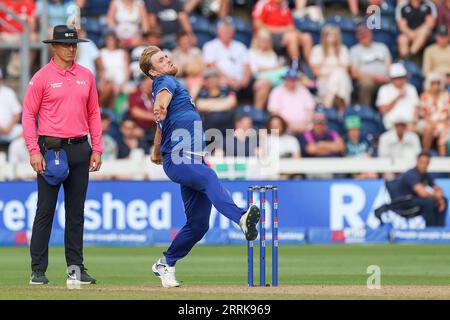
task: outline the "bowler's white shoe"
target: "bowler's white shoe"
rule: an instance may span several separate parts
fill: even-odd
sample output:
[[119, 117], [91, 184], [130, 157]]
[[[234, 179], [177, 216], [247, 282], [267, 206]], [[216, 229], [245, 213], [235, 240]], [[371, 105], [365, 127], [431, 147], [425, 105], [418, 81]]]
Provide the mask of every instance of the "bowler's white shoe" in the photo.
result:
[[162, 286], [166, 288], [175, 287], [179, 287], [180, 285], [177, 281], [175, 277], [175, 268], [174, 266], [172, 267], [167, 264], [163, 258], [161, 258], [157, 260], [157, 262], [152, 266], [152, 270], [156, 276], [158, 276], [161, 280]]
[[240, 227], [248, 241], [252, 241], [256, 239], [258, 235], [257, 224], [260, 218], [260, 212], [259, 208], [255, 205], [251, 205], [246, 213], [242, 215], [239, 223]]

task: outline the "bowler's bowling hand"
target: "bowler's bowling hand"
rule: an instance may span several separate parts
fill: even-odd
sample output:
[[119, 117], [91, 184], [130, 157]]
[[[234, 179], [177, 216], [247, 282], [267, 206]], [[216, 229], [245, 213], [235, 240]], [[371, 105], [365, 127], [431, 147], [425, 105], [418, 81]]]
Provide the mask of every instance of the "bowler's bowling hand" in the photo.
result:
[[45, 170], [46, 165], [45, 160], [41, 153], [36, 153], [38, 154], [31, 155], [30, 159], [30, 163], [36, 173], [43, 175]]
[[167, 111], [165, 107], [159, 105], [155, 105], [153, 110], [156, 120], [159, 121], [163, 120], [167, 117], [166, 116]]
[[161, 153], [157, 152], [155, 152], [153, 151], [151, 155], [151, 162], [156, 163], [154, 164], [161, 165], [162, 163], [162, 157]]
[[92, 172], [99, 171], [102, 163], [101, 156], [100, 154], [94, 152], [91, 154], [90, 161], [90, 167], [89, 171]]

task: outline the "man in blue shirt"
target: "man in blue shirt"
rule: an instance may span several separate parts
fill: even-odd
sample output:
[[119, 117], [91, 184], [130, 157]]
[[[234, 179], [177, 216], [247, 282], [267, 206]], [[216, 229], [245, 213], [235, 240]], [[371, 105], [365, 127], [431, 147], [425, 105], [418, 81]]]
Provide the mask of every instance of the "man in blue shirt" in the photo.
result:
[[420, 212], [426, 222], [426, 227], [437, 226], [445, 226], [445, 220], [447, 208], [447, 200], [444, 196], [442, 189], [437, 185], [435, 183], [433, 179], [427, 172], [430, 161], [430, 154], [424, 150], [418, 155], [416, 167], [405, 172], [397, 178], [396, 191], [394, 197], [398, 197], [410, 195], [414, 197], [412, 201], [414, 205], [418, 205], [421, 209]]
[[165, 172], [170, 179], [180, 185], [187, 221], [162, 257], [152, 267], [153, 272], [160, 278], [164, 287], [178, 287], [179, 285], [175, 277], [175, 266], [176, 262], [186, 256], [197, 242], [202, 239], [209, 227], [209, 218], [212, 205], [221, 213], [239, 225], [249, 241], [255, 240], [258, 234], [256, 226], [260, 216], [259, 208], [253, 205], [246, 211], [238, 207], [233, 201], [228, 191], [223, 187], [214, 171], [205, 164], [203, 156], [204, 143], [201, 119], [193, 102], [186, 89], [176, 80], [175, 75], [179, 71], [165, 53], [155, 46], [149, 46], [143, 52], [140, 59], [140, 67], [144, 74], [153, 79], [152, 93], [154, 100], [154, 113], [158, 123], [151, 160], [157, 164], [162, 164]]

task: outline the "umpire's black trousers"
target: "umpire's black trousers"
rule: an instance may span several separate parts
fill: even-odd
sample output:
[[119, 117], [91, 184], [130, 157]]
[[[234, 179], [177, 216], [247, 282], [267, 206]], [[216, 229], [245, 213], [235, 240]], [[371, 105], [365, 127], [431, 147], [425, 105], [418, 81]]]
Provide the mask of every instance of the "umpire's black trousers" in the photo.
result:
[[[77, 144], [71, 144], [63, 143], [62, 148], [66, 151], [69, 164], [69, 174], [63, 185], [64, 191], [65, 213], [65, 253], [67, 265], [83, 265], [83, 237], [84, 215], [84, 207], [89, 176], [90, 157], [92, 150], [88, 140]], [[53, 220], [60, 186], [53, 186], [47, 183], [45, 179], [40, 175], [37, 176], [38, 194], [37, 209], [32, 231], [30, 249], [32, 262], [31, 265], [33, 271], [39, 270], [45, 272], [48, 266], [48, 247]], [[43, 154], [43, 138], [40, 137], [38, 141]]]

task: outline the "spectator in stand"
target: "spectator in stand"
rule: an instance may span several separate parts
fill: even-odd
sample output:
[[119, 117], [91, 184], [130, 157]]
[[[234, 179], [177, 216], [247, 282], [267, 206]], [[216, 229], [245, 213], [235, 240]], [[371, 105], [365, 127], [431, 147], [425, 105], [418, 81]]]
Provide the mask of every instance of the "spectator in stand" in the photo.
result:
[[177, 76], [185, 79], [185, 85], [193, 99], [196, 98], [202, 86], [203, 82], [202, 74], [204, 70], [204, 63], [202, 53], [200, 49], [194, 46], [190, 40], [190, 36], [185, 32], [181, 31], [177, 37], [177, 47], [172, 52], [172, 58], [178, 67], [178, 72]]
[[288, 2], [285, 0], [259, 0], [255, 5], [252, 13], [255, 30], [257, 31], [261, 28], [267, 29], [271, 34], [275, 49], [278, 50], [282, 48], [286, 48], [289, 58], [291, 59], [293, 68], [298, 68], [298, 64], [300, 56], [300, 45], [303, 51], [304, 60], [309, 61], [311, 50], [313, 43], [311, 35], [307, 33], [301, 32], [295, 28], [290, 8]]
[[295, 9], [294, 16], [297, 17], [305, 17], [305, 16], [314, 21], [323, 22], [324, 20], [324, 16], [323, 9], [324, 7], [323, 0], [295, 0]]
[[279, 116], [285, 120], [287, 124], [287, 131], [294, 134], [299, 134], [311, 129], [312, 121], [312, 116], [314, 112], [315, 103], [313, 97], [307, 88], [300, 84], [299, 79], [300, 76], [296, 69], [291, 69], [288, 70], [284, 76], [284, 84], [273, 89], [269, 97], [268, 110], [271, 114]]
[[177, 35], [177, 45], [172, 52], [172, 58], [177, 65], [179, 70], [178, 77], [184, 77], [185, 73], [185, 68], [188, 63], [192, 60], [197, 60], [195, 61], [203, 60], [202, 55], [202, 51], [198, 48], [194, 46], [190, 40], [190, 36], [186, 32], [182, 31]]
[[409, 122], [409, 118], [400, 118], [400, 117], [395, 120], [394, 127], [382, 134], [379, 139], [378, 156], [381, 158], [387, 158], [399, 160], [410, 160], [415, 158], [421, 151], [420, 139], [416, 133], [407, 129]]
[[441, 2], [436, 4], [437, 12], [437, 23], [435, 24], [439, 25], [437, 26], [444, 25], [449, 29], [450, 29], [450, 0], [441, 0]]
[[249, 53], [249, 60], [252, 73], [256, 82], [255, 85], [258, 86], [276, 87], [282, 83], [282, 78], [288, 69], [281, 64], [273, 48], [270, 32], [266, 29], [260, 28], [254, 36]]
[[153, 112], [154, 103], [153, 98], [151, 93], [152, 91], [153, 80], [143, 74], [141, 76], [139, 85], [136, 91], [130, 94], [128, 98], [129, 104], [129, 110], [128, 110], [130, 119], [134, 121], [137, 126], [141, 128], [145, 131], [144, 138], [150, 144], [152, 143], [156, 129], [155, 116]]
[[[76, 59], [77, 63], [85, 67], [91, 71], [96, 79], [101, 83], [104, 79], [104, 68], [102, 60], [100, 56], [100, 52], [95, 43], [88, 39], [90, 41], [85, 43], [84, 42], [83, 46], [79, 46], [77, 53], [77, 57]], [[79, 29], [78, 32], [81, 38], [86, 39], [87, 35], [84, 29]]]
[[175, 48], [177, 34], [182, 30], [188, 34], [193, 45], [196, 41], [189, 18], [186, 12], [183, 11], [183, 2], [180, 0], [145, 0], [150, 27], [152, 28], [159, 24], [163, 34], [161, 48], [171, 50]]
[[14, 140], [22, 136], [22, 126], [19, 124], [20, 120], [20, 116], [22, 108], [20, 103], [14, 91], [10, 88], [4, 85], [2, 80], [3, 76], [1, 69], [0, 71], [0, 137], [0, 141], [10, 143]]
[[417, 91], [415, 87], [407, 82], [407, 72], [402, 63], [393, 63], [390, 68], [389, 74], [391, 82], [380, 87], [377, 96], [376, 105], [383, 116], [383, 121], [384, 125], [387, 130], [391, 129], [398, 118], [404, 119], [411, 128], [416, 117], [419, 103], [419, 99]]
[[139, 81], [140, 77], [142, 73], [139, 66], [139, 60], [142, 53], [148, 46], [153, 45], [160, 47], [162, 36], [162, 32], [159, 26], [152, 27], [148, 32], [142, 32], [139, 42], [140, 41], [139, 45], [134, 48], [131, 52], [131, 58], [130, 69], [132, 76], [133, 80]]
[[23, 163], [29, 163], [30, 159], [30, 158], [26, 145], [24, 137], [21, 134], [21, 136], [17, 138], [10, 143], [8, 147], [8, 154], [7, 152], [9, 162], [14, 164]]
[[268, 131], [268, 141], [267, 152], [278, 152], [280, 158], [300, 158], [301, 156], [300, 145], [298, 139], [294, 136], [287, 133], [287, 124], [285, 120], [281, 117], [277, 115], [271, 115], [267, 122], [266, 128]]
[[313, 73], [317, 78], [318, 94], [325, 107], [332, 108], [334, 105], [339, 112], [343, 112], [346, 106], [350, 104], [352, 85], [349, 73], [350, 62], [350, 58], [348, 50], [346, 46], [342, 44], [340, 29], [333, 25], [327, 25], [322, 30], [321, 39], [320, 44], [314, 46], [311, 55], [310, 63]]
[[345, 118], [345, 129], [347, 130], [347, 134], [345, 147], [345, 156], [350, 157], [366, 157], [370, 156], [369, 145], [367, 141], [361, 136], [361, 125], [362, 127], [360, 116], [353, 115]]
[[353, 46], [350, 50], [351, 64], [352, 62], [351, 73], [353, 78], [357, 82], [358, 90], [358, 100], [361, 105], [373, 106], [374, 96], [379, 87], [388, 81], [388, 73], [391, 62], [391, 55], [389, 50], [385, 44], [377, 42], [373, 42], [373, 38], [372, 31], [362, 24], [357, 30], [357, 38], [359, 43]]
[[127, 47], [133, 48], [138, 45], [139, 37], [141, 32], [148, 32], [149, 27], [146, 9], [143, 0], [112, 0], [107, 13], [107, 23], [109, 28], [115, 31], [121, 42]]
[[[57, 25], [69, 25], [68, 18], [77, 14], [77, 7], [75, 1], [54, 0], [50, 0], [47, 4], [47, 18], [49, 30], [48, 28], [48, 34], [51, 35], [53, 31], [53, 27]], [[42, 15], [42, 0], [38, 0], [36, 3], [36, 16], [40, 18]]]
[[215, 150], [215, 156], [238, 157], [255, 157], [258, 150], [258, 139], [256, 130], [253, 129], [253, 121], [248, 115], [244, 114], [239, 114], [235, 116], [234, 123], [234, 135], [232, 140], [228, 138], [224, 140], [224, 150], [219, 149], [219, 148]]
[[99, 85], [100, 99], [100, 105], [103, 107], [113, 108], [115, 100], [119, 94], [123, 91], [125, 83], [129, 80], [130, 75], [129, 62], [129, 55], [127, 51], [120, 47], [120, 42], [117, 36], [113, 31], [109, 31], [105, 37], [105, 46], [100, 51], [100, 55], [102, 63], [105, 68], [105, 75], [104, 73], [105, 81]]
[[103, 112], [101, 113], [102, 131], [103, 151], [102, 156], [104, 160], [107, 160], [116, 159], [118, 155], [118, 147], [117, 143], [108, 133], [110, 128], [111, 120], [108, 114]]
[[185, 2], [184, 11], [189, 15], [193, 13], [212, 19], [219, 17], [221, 18], [229, 15], [229, 11], [230, 2], [227, 0], [186, 0]]
[[204, 83], [203, 74], [205, 70], [205, 65], [202, 56], [194, 59], [189, 60], [185, 67], [185, 73], [184, 82], [185, 86], [189, 93], [192, 99], [195, 100], [197, 97]]
[[[37, 31], [36, 12], [36, 3], [32, 0], [2, 0], [2, 4], [12, 10], [15, 14], [19, 15], [22, 19], [25, 19], [28, 25], [30, 33], [30, 42], [37, 42], [39, 39], [39, 35]], [[21, 40], [21, 36], [24, 30], [20, 23], [9, 14], [2, 10], [0, 10], [0, 43], [14, 43], [19, 44]], [[20, 56], [19, 51], [13, 51], [9, 56], [6, 68], [5, 76], [7, 74], [13, 77], [19, 77], [21, 73]], [[35, 52], [31, 52], [30, 59], [30, 64], [34, 61], [36, 56]]]
[[125, 158], [129, 158], [131, 154], [134, 150], [141, 149], [147, 154], [148, 154], [150, 147], [144, 140], [140, 139], [139, 134], [140, 130], [136, 130], [138, 129], [135, 122], [130, 119], [126, 119], [121, 122], [120, 129], [122, 135], [122, 139], [118, 144], [118, 158], [121, 159]]
[[427, 76], [424, 87], [425, 89], [420, 98], [419, 119], [416, 129], [417, 132], [422, 135], [422, 147], [426, 150], [430, 150], [435, 139], [437, 139], [438, 152], [440, 156], [446, 156], [446, 144], [450, 127], [449, 123], [450, 119], [450, 93], [445, 89], [443, 80], [441, 75], [437, 73], [432, 73]]
[[316, 112], [313, 116], [313, 126], [312, 130], [306, 131], [300, 137], [300, 143], [302, 147], [302, 154], [308, 157], [340, 157], [345, 151], [345, 145], [343, 140], [337, 132], [332, 130], [328, 129], [326, 115], [322, 112]]
[[254, 97], [254, 106], [260, 109], [264, 109], [263, 101], [259, 98], [266, 95], [265, 88], [255, 86], [252, 80], [252, 76], [249, 62], [248, 51], [246, 47], [240, 42], [233, 40], [234, 34], [234, 27], [231, 19], [228, 17], [220, 20], [217, 27], [217, 38], [207, 42], [203, 48], [203, 56], [205, 64], [209, 68], [217, 68], [221, 74], [221, 82], [237, 93], [238, 99]]
[[[366, 139], [361, 136], [361, 129], [362, 125], [360, 117], [355, 115], [345, 117], [345, 129], [347, 130], [347, 134], [345, 144], [345, 156], [348, 157], [370, 158], [372, 151], [369, 144]], [[356, 179], [375, 179], [379, 176], [373, 172], [362, 172], [360, 173], [352, 174], [351, 176]]]
[[[22, 18], [26, 20], [30, 31], [30, 41], [38, 41], [36, 14], [36, 6], [35, 1], [31, 0], [2, 0], [2, 4], [4, 5]], [[24, 30], [20, 23], [13, 17], [2, 10], [0, 13], [0, 21], [3, 21], [0, 25], [0, 40], [3, 42], [20, 42], [21, 35]]]
[[204, 84], [199, 93], [196, 104], [198, 110], [202, 116], [205, 131], [212, 128], [220, 130], [225, 137], [226, 129], [233, 129], [234, 113], [234, 109], [236, 108], [237, 104], [236, 94], [226, 86], [220, 85], [220, 73], [215, 69], [207, 69], [204, 73]]
[[450, 51], [449, 34], [447, 26], [441, 24], [436, 31], [436, 43], [427, 47], [424, 52], [423, 63], [423, 74], [426, 76], [431, 73], [437, 72], [443, 75], [450, 74]]
[[435, 25], [437, 14], [435, 5], [431, 1], [425, 0], [410, 0], [396, 6], [396, 18], [398, 27], [401, 33], [398, 38], [398, 44], [399, 54], [401, 58], [408, 58], [411, 56], [416, 56], [425, 45]]
[[370, 6], [374, 5], [380, 7], [389, 5], [388, 4], [386, 0], [347, 0], [348, 6], [351, 14], [355, 22], [362, 22], [362, 17], [367, 16], [368, 14], [367, 10]]

